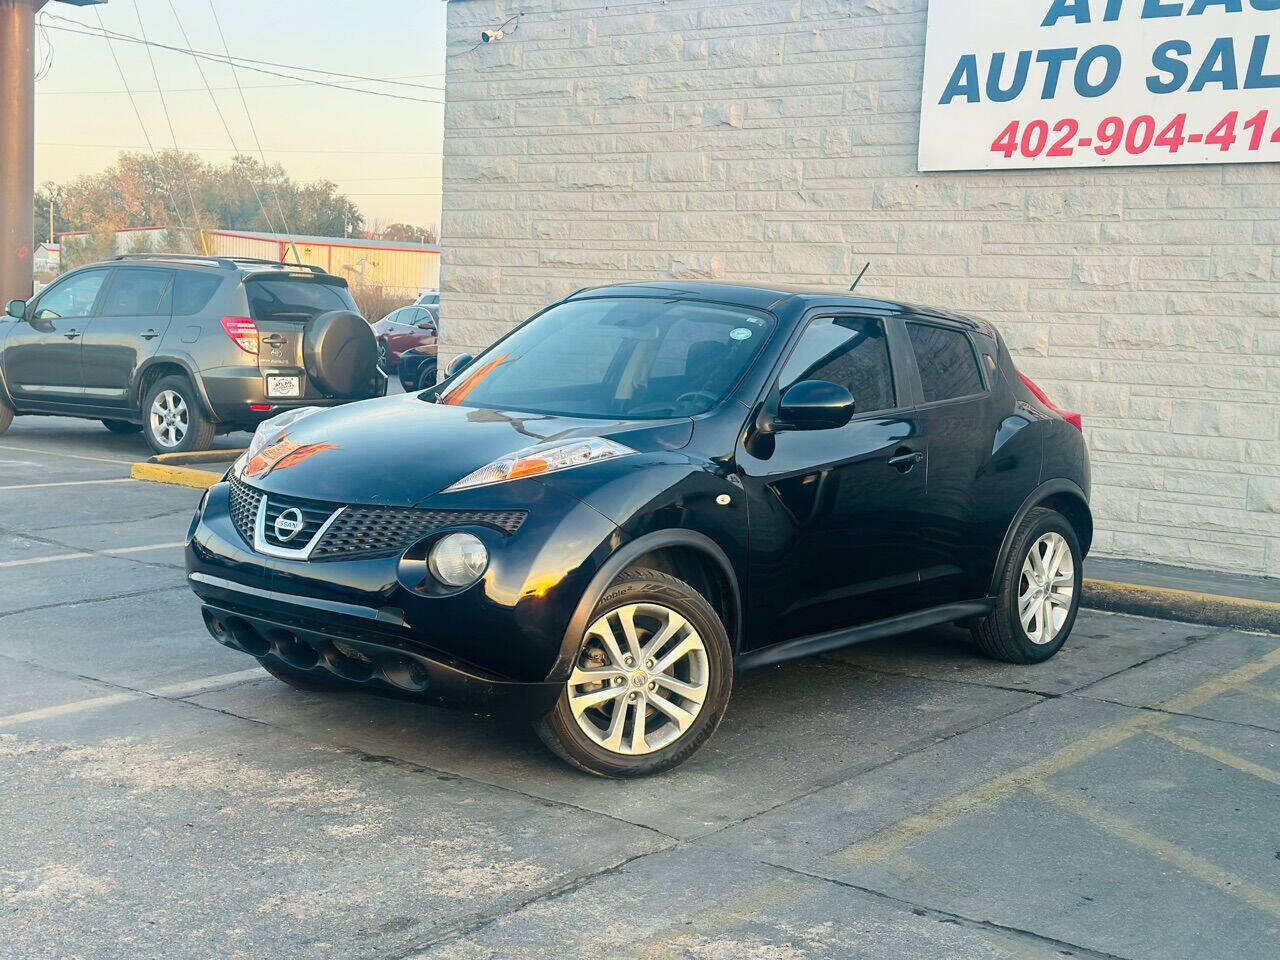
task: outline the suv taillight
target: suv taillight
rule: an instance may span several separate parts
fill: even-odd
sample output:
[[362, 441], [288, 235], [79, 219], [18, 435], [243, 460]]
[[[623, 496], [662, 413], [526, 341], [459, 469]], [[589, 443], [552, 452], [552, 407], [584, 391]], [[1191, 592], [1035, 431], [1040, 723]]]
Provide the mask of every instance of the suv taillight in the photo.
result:
[[1082, 416], [1079, 412], [1067, 411], [1057, 406], [1050, 400], [1042, 389], [1023, 373], [1019, 372], [1019, 379], [1035, 396], [1041, 403], [1083, 433]]
[[250, 317], [238, 317], [229, 316], [221, 318], [221, 324], [228, 337], [244, 352], [255, 355], [259, 354], [259, 346], [258, 342], [259, 334], [255, 323]]

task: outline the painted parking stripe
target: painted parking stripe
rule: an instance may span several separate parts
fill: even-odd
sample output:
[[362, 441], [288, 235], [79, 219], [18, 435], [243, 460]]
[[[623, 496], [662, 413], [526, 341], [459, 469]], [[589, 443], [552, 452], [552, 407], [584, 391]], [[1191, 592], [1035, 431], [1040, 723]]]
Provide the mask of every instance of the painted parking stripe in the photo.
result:
[[131, 460], [67, 453], [54, 450], [39, 448], [32, 448], [4, 443], [0, 443], [0, 450], [13, 450], [44, 455], [106, 463], [130, 465], [137, 461]]
[[1152, 728], [1148, 732], [1186, 750], [1200, 754], [1214, 760], [1219, 763], [1276, 785], [1280, 787], [1280, 771], [1273, 770], [1237, 756], [1227, 751], [1178, 732], [1166, 729]]
[[185, 546], [184, 540], [164, 543], [129, 547], [111, 548], [95, 551], [82, 551], [39, 557], [4, 561], [0, 561], [0, 568], [7, 568], [86, 558], [98, 555], [106, 555], [115, 556], [178, 548]]
[[70, 481], [46, 482], [6, 485], [0, 486], [0, 490], [15, 490], [89, 485], [133, 482], [131, 477], [116, 478]]
[[256, 667], [241, 671], [157, 687], [148, 690], [126, 691], [0, 717], [0, 728], [52, 719], [129, 702], [151, 698], [174, 699], [212, 691], [267, 676], [260, 668]]

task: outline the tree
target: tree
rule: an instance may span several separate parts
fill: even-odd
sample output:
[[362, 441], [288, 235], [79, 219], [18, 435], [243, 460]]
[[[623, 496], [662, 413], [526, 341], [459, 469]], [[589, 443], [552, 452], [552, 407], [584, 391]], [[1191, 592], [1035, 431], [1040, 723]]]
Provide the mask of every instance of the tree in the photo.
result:
[[432, 244], [437, 242], [438, 236], [434, 227], [422, 227], [398, 222], [391, 224], [380, 230], [376, 231], [376, 238], [390, 241], [409, 242]]
[[224, 164], [206, 163], [196, 154], [167, 149], [156, 154], [121, 152], [114, 164], [101, 173], [82, 175], [62, 185], [46, 184], [36, 193], [35, 237], [40, 241], [47, 233], [48, 204], [55, 201], [56, 229], [104, 233], [128, 227], [157, 226], [184, 228], [193, 239], [198, 228], [221, 228], [301, 234], [337, 235], [358, 234], [365, 222], [357, 207], [327, 179], [305, 184], [292, 180], [280, 164], [266, 164], [243, 154]]

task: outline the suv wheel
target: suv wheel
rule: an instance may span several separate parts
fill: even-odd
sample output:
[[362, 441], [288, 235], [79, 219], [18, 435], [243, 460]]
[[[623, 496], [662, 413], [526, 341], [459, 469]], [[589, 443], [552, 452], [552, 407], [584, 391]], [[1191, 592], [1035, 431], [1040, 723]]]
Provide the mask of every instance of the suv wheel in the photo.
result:
[[1074, 529], [1066, 518], [1049, 508], [1033, 508], [1025, 517], [1016, 534], [1001, 577], [995, 611], [971, 628], [975, 642], [988, 656], [1011, 663], [1027, 664], [1043, 662], [1057, 653], [1065, 643], [1074, 624], [1080, 601], [1082, 570], [1080, 547]]
[[428, 362], [424, 363], [418, 377], [416, 389], [420, 391], [428, 389], [435, 386], [437, 377], [437, 362], [433, 360]]
[[377, 342], [377, 361], [378, 367], [384, 371], [388, 372], [392, 369], [390, 363], [387, 345], [385, 339], [379, 338]]
[[143, 431], [150, 446], [158, 453], [177, 453], [210, 449], [215, 435], [215, 423], [205, 416], [199, 406], [195, 391], [186, 377], [174, 375], [161, 378], [150, 388], [143, 402], [142, 411], [144, 418]]
[[0, 396], [0, 434], [6, 432], [14, 419], [15, 413], [13, 408], [3, 396]]
[[127, 421], [112, 419], [104, 419], [100, 421], [106, 429], [114, 434], [125, 435], [135, 434], [142, 431], [142, 425], [133, 423]]
[[725, 628], [707, 601], [688, 584], [651, 568], [626, 571], [606, 592], [594, 612], [572, 672], [553, 711], [536, 724], [539, 735], [554, 752], [578, 768], [600, 776], [626, 778], [658, 773], [684, 762], [712, 736], [724, 713], [732, 687], [732, 656]]

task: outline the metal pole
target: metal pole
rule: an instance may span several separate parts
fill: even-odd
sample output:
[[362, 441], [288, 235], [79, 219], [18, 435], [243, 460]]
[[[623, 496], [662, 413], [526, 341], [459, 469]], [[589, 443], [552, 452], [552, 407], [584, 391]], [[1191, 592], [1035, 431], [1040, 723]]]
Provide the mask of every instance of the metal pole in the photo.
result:
[[29, 298], [33, 290], [32, 251], [34, 228], [34, 14], [45, 0], [0, 0], [0, 299]]

